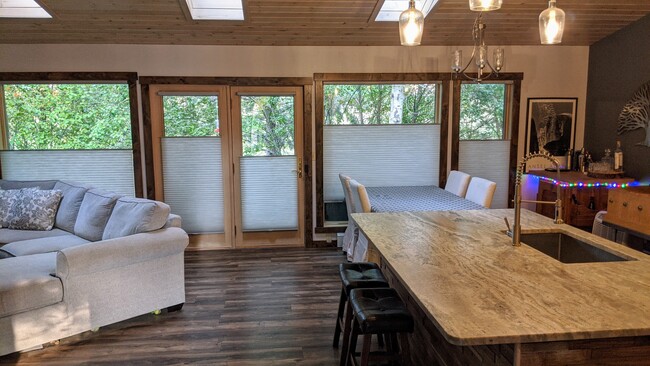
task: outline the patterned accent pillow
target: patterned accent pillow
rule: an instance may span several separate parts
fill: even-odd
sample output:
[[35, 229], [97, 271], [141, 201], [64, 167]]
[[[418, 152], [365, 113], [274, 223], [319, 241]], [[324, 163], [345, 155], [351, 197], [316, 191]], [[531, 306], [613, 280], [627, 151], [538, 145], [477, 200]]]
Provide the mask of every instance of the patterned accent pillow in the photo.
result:
[[30, 230], [52, 230], [58, 207], [62, 197], [62, 192], [59, 190], [41, 190], [37, 188], [22, 188], [17, 195], [17, 199], [11, 206], [9, 214], [9, 222], [7, 227], [11, 229]]
[[8, 227], [9, 223], [10, 214], [12, 206], [16, 204], [20, 190], [16, 189], [17, 190], [0, 190], [0, 227]]

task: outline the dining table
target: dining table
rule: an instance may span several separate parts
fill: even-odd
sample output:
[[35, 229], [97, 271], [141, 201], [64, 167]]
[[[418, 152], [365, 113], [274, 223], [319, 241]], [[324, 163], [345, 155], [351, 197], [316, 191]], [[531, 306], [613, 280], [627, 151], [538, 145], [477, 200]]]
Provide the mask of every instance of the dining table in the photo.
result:
[[460, 210], [471, 210], [484, 209], [483, 206], [447, 191], [437, 186], [395, 186], [373, 187], [366, 187], [366, 189], [371, 206], [371, 212], [391, 212], [414, 211], [437, 211]]

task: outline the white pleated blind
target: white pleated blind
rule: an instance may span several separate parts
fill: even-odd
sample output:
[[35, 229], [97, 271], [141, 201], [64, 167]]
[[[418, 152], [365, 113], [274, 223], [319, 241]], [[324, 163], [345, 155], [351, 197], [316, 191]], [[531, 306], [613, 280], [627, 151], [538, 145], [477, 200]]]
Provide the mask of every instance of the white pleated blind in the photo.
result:
[[378, 186], [403, 186], [438, 185], [439, 173], [440, 125], [338, 125], [334, 126], [326, 125], [323, 132], [324, 142], [323, 150], [324, 172], [324, 201], [344, 200], [343, 192], [338, 174], [343, 173], [369, 187]]
[[166, 203], [170, 205], [172, 213], [182, 216], [182, 228], [189, 233], [220, 233], [224, 231], [224, 202], [221, 147], [221, 138], [215, 137], [190, 137], [184, 138], [175, 137], [162, 139], [164, 199]]
[[510, 144], [510, 140], [478, 141], [467, 140], [465, 141], [460, 141], [459, 150], [459, 170], [474, 176], [480, 177], [495, 182], [497, 186], [492, 203], [491, 208], [508, 208], [508, 201], [509, 167]]
[[240, 157], [242, 219], [243, 231], [278, 230], [298, 230], [298, 195], [297, 178], [295, 170], [297, 161], [295, 156], [287, 156], [265, 157]]
[[133, 150], [40, 150], [4, 151], [0, 152], [3, 179], [14, 180], [65, 180], [83, 183], [129, 196], [135, 196], [135, 189], [133, 165]]

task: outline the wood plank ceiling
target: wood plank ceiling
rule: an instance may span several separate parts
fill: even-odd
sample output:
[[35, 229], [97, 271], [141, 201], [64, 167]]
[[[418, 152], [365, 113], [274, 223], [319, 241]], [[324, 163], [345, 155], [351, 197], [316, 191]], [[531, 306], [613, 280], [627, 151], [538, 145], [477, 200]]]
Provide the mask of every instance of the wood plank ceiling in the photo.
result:
[[[373, 12], [384, 0], [244, 0], [246, 21], [195, 21], [186, 18], [181, 3], [186, 0], [38, 0], [41, 4], [53, 14], [55, 18], [46, 20], [0, 18], [0, 43], [173, 44], [216, 45], [329, 45], [342, 46], [375, 45], [381, 46], [400, 45], [396, 23], [374, 22]], [[589, 45], [650, 13], [650, 0], [558, 0], [558, 6], [566, 11], [567, 21], [563, 45]], [[483, 14], [487, 26], [486, 41], [491, 45], [539, 45], [538, 15], [547, 5], [546, 0], [504, 0], [500, 10]], [[476, 13], [470, 12], [467, 0], [440, 0], [426, 19], [422, 45], [471, 45], [471, 29]]]

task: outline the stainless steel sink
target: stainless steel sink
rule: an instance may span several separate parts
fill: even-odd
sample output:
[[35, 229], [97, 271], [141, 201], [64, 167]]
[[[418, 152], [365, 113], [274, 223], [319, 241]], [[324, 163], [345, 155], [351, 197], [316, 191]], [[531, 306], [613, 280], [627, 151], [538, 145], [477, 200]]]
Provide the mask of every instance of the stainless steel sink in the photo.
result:
[[521, 242], [563, 263], [582, 263], [605, 262], [627, 261], [635, 259], [629, 257], [625, 257], [600, 248], [573, 237], [560, 232], [555, 232], [551, 233], [521, 233]]

